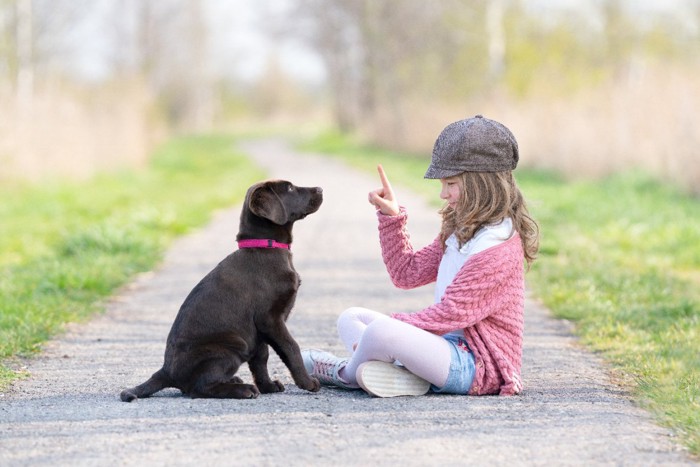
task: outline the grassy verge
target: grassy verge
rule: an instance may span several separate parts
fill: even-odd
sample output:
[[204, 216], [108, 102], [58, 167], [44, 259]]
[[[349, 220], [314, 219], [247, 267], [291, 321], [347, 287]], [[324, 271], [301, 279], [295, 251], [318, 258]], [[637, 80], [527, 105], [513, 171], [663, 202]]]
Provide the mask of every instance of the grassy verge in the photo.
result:
[[[540, 257], [527, 277], [529, 285], [555, 315], [574, 321], [583, 342], [606, 358], [629, 385], [639, 403], [654, 412], [662, 423], [673, 428], [694, 455], [700, 455], [700, 201], [684, 195], [674, 188], [660, 184], [641, 173], [626, 173], [602, 181], [567, 183], [551, 174], [518, 170], [515, 175], [542, 230]], [[381, 161], [393, 181], [417, 190], [438, 203], [439, 186], [421, 179], [428, 162], [427, 158], [383, 151], [354, 144], [338, 135], [328, 134], [304, 145], [305, 149], [339, 155], [355, 166], [371, 170]]]
[[157, 263], [170, 240], [207, 221], [212, 210], [241, 200], [249, 185], [264, 175], [251, 165], [244, 156], [234, 150], [234, 139], [227, 137], [204, 136], [178, 138], [165, 145], [155, 154], [149, 167], [143, 170], [100, 176], [84, 182], [53, 181], [42, 185], [3, 185], [0, 189], [0, 294], [0, 360], [0, 389], [20, 375], [11, 368], [9, 358], [31, 354], [44, 341], [59, 331], [65, 322], [81, 320], [100, 310], [100, 301], [138, 272], [149, 270]]

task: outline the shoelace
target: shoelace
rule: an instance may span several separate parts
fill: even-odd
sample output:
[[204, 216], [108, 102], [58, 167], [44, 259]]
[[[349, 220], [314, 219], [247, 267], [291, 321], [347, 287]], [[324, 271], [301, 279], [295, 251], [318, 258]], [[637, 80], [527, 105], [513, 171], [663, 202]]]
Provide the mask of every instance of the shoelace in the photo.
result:
[[337, 362], [333, 362], [322, 360], [314, 360], [313, 375], [320, 379], [324, 380], [324, 382], [332, 382], [336, 380], [335, 373]]

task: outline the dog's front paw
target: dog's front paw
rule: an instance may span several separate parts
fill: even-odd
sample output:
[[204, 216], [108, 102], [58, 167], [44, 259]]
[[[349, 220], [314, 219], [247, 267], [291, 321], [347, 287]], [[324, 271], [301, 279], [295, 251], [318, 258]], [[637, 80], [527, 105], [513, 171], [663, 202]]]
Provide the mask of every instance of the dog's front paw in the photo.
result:
[[319, 381], [315, 378], [314, 377], [310, 377], [309, 382], [309, 384], [302, 386], [302, 388], [308, 391], [313, 392], [317, 392], [319, 391], [321, 386]]
[[125, 390], [121, 392], [120, 397], [122, 401], [126, 402], [130, 402], [138, 398], [136, 394], [135, 394], [130, 390]]
[[285, 388], [283, 384], [279, 380], [275, 380], [263, 385], [259, 385], [258, 388], [261, 393], [269, 393], [284, 392]]

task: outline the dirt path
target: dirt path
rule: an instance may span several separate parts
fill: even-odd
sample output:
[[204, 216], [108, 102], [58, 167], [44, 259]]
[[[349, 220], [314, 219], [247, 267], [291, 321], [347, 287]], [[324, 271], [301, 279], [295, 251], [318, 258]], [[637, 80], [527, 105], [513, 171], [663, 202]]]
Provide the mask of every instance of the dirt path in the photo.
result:
[[[414, 398], [374, 399], [362, 393], [327, 389], [313, 395], [297, 388], [276, 356], [271, 362], [271, 373], [284, 382], [288, 391], [251, 400], [191, 400], [170, 389], [152, 398], [129, 404], [118, 401], [119, 391], [142, 381], [161, 366], [165, 338], [179, 305], [194, 284], [234, 247], [239, 209], [221, 212], [208, 227], [176, 242], [158, 270], [141, 276], [108, 304], [106, 314], [85, 325], [72, 327], [64, 337], [47, 345], [45, 354], [30, 363], [31, 376], [0, 397], [0, 465], [251, 465], [485, 465], [695, 465], [676, 444], [668, 431], [655, 425], [609, 378], [597, 358], [577, 346], [566, 324], [553, 319], [531, 299], [527, 304], [523, 376], [526, 390], [516, 398], [433, 396]], [[381, 261], [374, 215], [365, 195], [378, 181], [334, 161], [295, 154], [279, 142], [258, 142], [245, 147], [273, 177], [286, 178], [299, 185], [323, 185], [326, 200], [320, 211], [295, 226], [294, 261], [304, 281], [289, 326], [302, 348], [312, 346], [343, 352], [335, 332], [335, 318], [346, 307], [357, 305], [388, 311], [413, 311], [432, 301], [430, 287], [404, 293], [392, 288]], [[398, 186], [399, 200], [409, 208], [409, 227], [416, 247], [431, 241], [438, 223], [434, 210]]]

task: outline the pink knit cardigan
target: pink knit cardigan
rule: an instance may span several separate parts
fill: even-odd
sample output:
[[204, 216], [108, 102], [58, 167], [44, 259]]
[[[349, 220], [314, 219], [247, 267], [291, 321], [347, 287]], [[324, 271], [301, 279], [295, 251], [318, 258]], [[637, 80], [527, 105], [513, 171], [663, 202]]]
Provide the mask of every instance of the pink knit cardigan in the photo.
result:
[[[520, 238], [516, 232], [509, 240], [481, 252], [469, 258], [448, 287], [441, 301], [415, 313], [393, 313], [392, 317], [439, 335], [462, 328], [467, 342], [475, 358], [476, 374], [469, 395], [497, 394], [510, 396], [523, 390], [520, 376], [524, 319], [524, 254]], [[443, 252], [443, 248], [438, 238], [421, 250], [414, 252], [406, 228], [407, 217], [403, 208], [401, 214], [394, 216], [386, 216], [378, 212], [380, 240], [383, 258], [392, 281], [399, 288], [408, 289], [418, 287], [435, 281]]]

